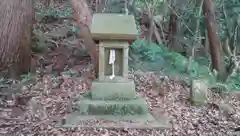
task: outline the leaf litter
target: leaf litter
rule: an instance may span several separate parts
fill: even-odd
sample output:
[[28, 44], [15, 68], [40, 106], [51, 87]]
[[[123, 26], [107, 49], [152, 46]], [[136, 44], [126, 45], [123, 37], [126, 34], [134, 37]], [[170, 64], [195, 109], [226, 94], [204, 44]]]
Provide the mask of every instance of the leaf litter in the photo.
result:
[[[55, 125], [59, 119], [63, 118], [68, 113], [74, 111], [74, 102], [79, 95], [88, 91], [91, 85], [92, 78], [88, 78], [92, 73], [92, 67], [88, 65], [80, 68], [72, 68], [77, 74], [73, 76], [63, 75], [54, 78], [49, 75], [44, 75], [42, 80], [39, 81], [28, 90], [27, 89], [16, 95], [12, 102], [15, 104], [6, 103], [5, 107], [1, 107], [1, 112], [0, 131], [2, 135], [24, 135], [28, 136], [41, 135], [45, 136], [48, 135], [76, 135], [92, 136], [96, 135], [103, 136], [129, 136], [150, 135], [155, 136], [168, 135], [185, 136], [189, 135], [194, 136], [220, 136], [233, 135], [235, 130], [240, 124], [240, 102], [230, 95], [227, 101], [218, 96], [209, 98], [209, 103], [200, 107], [192, 106], [189, 101], [189, 89], [181, 84], [183, 82], [178, 79], [173, 79], [155, 74], [150, 72], [138, 74], [131, 73], [130, 76], [135, 82], [137, 92], [143, 97], [144, 97], [149, 105], [149, 110], [157, 109], [167, 115], [169, 118], [173, 128], [168, 130], [148, 129], [124, 129], [78, 128], [57, 128]], [[18, 105], [17, 102], [19, 103], [16, 98], [28, 99], [26, 104]], [[227, 103], [229, 110], [215, 103]], [[89, 125], [102, 122], [99, 119], [94, 121], [88, 122]], [[58, 87], [54, 87], [54, 84], [59, 84]], [[19, 97], [21, 96], [30, 96], [28, 97]]]
[[[40, 79], [36, 79], [36, 84], [22, 86], [17, 88], [16, 90], [22, 90], [21, 92], [12, 94], [0, 94], [0, 135], [13, 136], [49, 136], [53, 135], [62, 136], [138, 136], [216, 136], [238, 135], [234, 131], [240, 131], [240, 101], [238, 101], [232, 96], [224, 99], [216, 95], [209, 97], [208, 104], [200, 107], [192, 106], [189, 101], [189, 87], [183, 84], [182, 80], [169, 77], [150, 72], [145, 73], [141, 72], [132, 72], [129, 74], [136, 84], [136, 90], [147, 102], [149, 106], [149, 110], [155, 115], [159, 114], [159, 113], [167, 115], [173, 128], [169, 130], [147, 129], [131, 129], [127, 128], [123, 129], [84, 128], [57, 128], [55, 125], [59, 119], [64, 118], [64, 116], [70, 112], [74, 111], [74, 103], [80, 94], [82, 94], [90, 89], [93, 78], [93, 70], [87, 59], [82, 65], [77, 65], [71, 64], [75, 67], [71, 68], [72, 76], [62, 74], [55, 77], [49, 74], [52, 70], [58, 68], [50, 68], [49, 72], [41, 73]], [[89, 125], [99, 123], [101, 123], [101, 120], [94, 120], [86, 123]], [[60, 43], [46, 37], [42, 37], [43, 41], [47, 38], [52, 43], [56, 44]], [[64, 30], [64, 34], [55, 39], [61, 41], [66, 33]], [[74, 38], [66, 41], [68, 42], [77, 40]], [[46, 29], [52, 29], [45, 24]], [[57, 37], [53, 32], [51, 37]], [[49, 58], [54, 58], [54, 55], [49, 55]], [[47, 25], [51, 27], [55, 25]], [[66, 50], [61, 51], [66, 53]]]

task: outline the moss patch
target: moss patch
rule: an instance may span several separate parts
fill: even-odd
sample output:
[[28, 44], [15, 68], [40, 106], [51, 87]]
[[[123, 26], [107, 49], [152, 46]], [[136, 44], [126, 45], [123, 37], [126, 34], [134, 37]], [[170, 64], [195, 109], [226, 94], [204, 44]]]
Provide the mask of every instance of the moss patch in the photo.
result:
[[[145, 100], [140, 97], [138, 97], [132, 100], [123, 100], [119, 101], [115, 100], [92, 100], [85, 97], [84, 99], [80, 100], [77, 104], [77, 108], [83, 116], [84, 115], [134, 115], [147, 114], [148, 112], [148, 106]], [[90, 93], [86, 94], [85, 95], [85, 96], [89, 96], [92, 94]]]
[[136, 98], [135, 85], [133, 81], [121, 82], [112, 83], [110, 82], [98, 82], [96, 81], [92, 83], [91, 94], [91, 99], [96, 100], [131, 100]]

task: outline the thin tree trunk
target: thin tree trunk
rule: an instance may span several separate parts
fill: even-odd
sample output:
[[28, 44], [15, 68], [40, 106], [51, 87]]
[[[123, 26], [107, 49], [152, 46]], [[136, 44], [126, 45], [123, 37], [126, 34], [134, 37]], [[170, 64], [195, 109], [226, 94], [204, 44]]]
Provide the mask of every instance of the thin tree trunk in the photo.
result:
[[220, 41], [217, 35], [216, 24], [214, 17], [214, 12], [212, 10], [212, 1], [210, 0], [204, 0], [203, 5], [203, 11], [205, 19], [205, 22], [208, 34], [209, 46], [211, 58], [212, 65], [212, 69], [214, 69], [216, 70], [221, 74], [225, 73], [223, 67], [221, 63], [220, 45]]
[[90, 11], [89, 10], [88, 5], [87, 5], [85, 0], [70, 0], [73, 10], [73, 17], [76, 19], [77, 23], [78, 26], [81, 32], [80, 33], [81, 38], [83, 38], [84, 42], [84, 44], [88, 50], [89, 52], [89, 54], [93, 62], [95, 69], [96, 74], [97, 76], [98, 70], [98, 54], [96, 46], [91, 36], [91, 34], [89, 28], [90, 25], [92, 21], [92, 16]]
[[169, 26], [169, 32], [168, 39], [170, 42], [170, 49], [172, 49], [176, 46], [176, 42], [177, 28], [177, 17], [175, 9], [176, 5], [176, 0], [172, 0], [171, 3], [171, 8], [172, 6], [171, 12]]
[[31, 63], [31, 37], [33, 22], [34, 15], [33, 4], [33, 0], [1, 0], [0, 3], [0, 59], [0, 71], [3, 70], [7, 69], [11, 70], [12, 73], [8, 73], [14, 77], [15, 78], [19, 75], [30, 71]]

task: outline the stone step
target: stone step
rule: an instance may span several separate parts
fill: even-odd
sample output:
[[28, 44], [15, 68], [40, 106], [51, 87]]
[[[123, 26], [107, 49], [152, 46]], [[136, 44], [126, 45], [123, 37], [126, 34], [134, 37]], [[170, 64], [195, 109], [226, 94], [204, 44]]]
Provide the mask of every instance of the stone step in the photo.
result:
[[121, 101], [115, 100], [94, 100], [86, 98], [83, 98], [76, 103], [76, 109], [83, 115], [139, 115], [148, 113], [148, 106], [146, 102], [143, 98], [139, 97], [136, 97], [136, 99], [130, 100], [119, 100]]
[[128, 100], [135, 99], [136, 97], [135, 85], [133, 81], [129, 80], [125, 81], [119, 82], [105, 82], [95, 81], [92, 83], [91, 92], [91, 98], [94, 100]]
[[144, 129], [170, 129], [171, 125], [167, 117], [162, 115], [157, 118], [156, 118], [150, 114], [136, 115], [121, 116], [107, 115], [79, 115], [79, 113], [71, 113], [64, 118], [64, 121], [60, 120], [58, 124], [57, 123], [57, 127], [72, 128], [78, 127], [97, 128], [110, 128], [123, 129], [127, 127], [127, 128]]

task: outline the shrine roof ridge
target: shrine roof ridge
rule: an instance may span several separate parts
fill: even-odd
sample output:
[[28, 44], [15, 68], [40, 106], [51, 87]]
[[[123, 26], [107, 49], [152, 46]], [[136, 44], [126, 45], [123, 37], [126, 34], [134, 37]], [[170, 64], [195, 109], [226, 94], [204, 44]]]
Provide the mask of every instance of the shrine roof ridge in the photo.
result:
[[114, 13], [97, 13], [93, 15], [92, 25], [91, 23], [90, 29], [93, 39], [98, 40], [104, 40], [108, 39], [115, 40], [135, 40], [138, 34], [137, 27], [135, 21], [135, 19], [133, 15], [129, 15]]

